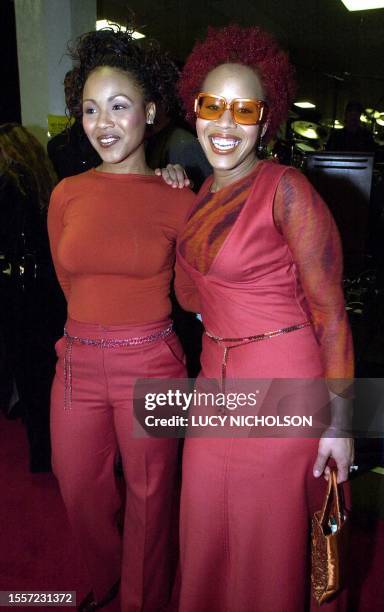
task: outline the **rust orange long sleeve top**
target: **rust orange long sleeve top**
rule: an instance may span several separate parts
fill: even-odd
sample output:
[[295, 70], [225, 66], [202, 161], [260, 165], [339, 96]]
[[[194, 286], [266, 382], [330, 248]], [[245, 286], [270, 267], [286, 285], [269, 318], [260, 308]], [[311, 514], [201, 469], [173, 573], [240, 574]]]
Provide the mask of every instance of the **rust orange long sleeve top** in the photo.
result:
[[[191, 191], [174, 189], [166, 185], [161, 177], [130, 174], [103, 173], [93, 169], [88, 172], [62, 180], [53, 191], [48, 213], [48, 227], [53, 260], [58, 278], [68, 303], [68, 315], [75, 320], [110, 325], [146, 323], [163, 320], [169, 316], [171, 309], [169, 294], [175, 258], [175, 242], [195, 197]], [[190, 281], [181, 274], [177, 281], [186, 291]]]

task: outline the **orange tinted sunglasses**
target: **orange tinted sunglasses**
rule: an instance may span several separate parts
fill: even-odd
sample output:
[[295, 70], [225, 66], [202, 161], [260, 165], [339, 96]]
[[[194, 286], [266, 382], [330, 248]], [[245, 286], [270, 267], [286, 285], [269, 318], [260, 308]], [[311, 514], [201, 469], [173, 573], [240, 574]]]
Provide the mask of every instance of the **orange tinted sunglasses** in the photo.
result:
[[230, 110], [234, 121], [239, 124], [246, 125], [255, 125], [260, 124], [265, 117], [267, 112], [267, 104], [261, 100], [242, 98], [233, 99], [229, 104], [224, 97], [206, 93], [199, 93], [195, 100], [195, 104], [194, 109], [197, 117], [202, 119], [214, 121], [219, 119], [227, 109]]

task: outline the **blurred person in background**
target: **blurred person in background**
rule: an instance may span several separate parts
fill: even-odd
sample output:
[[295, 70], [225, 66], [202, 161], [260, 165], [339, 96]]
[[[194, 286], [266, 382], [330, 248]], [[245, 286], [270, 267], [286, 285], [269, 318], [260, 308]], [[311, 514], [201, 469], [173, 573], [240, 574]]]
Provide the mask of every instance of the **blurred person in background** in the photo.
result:
[[331, 151], [372, 152], [376, 152], [377, 146], [370, 131], [362, 125], [360, 117], [364, 111], [362, 104], [357, 101], [350, 101], [346, 106], [344, 120], [345, 126], [341, 129], [333, 129], [326, 145], [326, 149]]
[[33, 472], [50, 470], [49, 412], [49, 398], [55, 363], [54, 342], [58, 338], [64, 315], [64, 300], [55, 276], [50, 254], [46, 224], [46, 215], [49, 198], [56, 181], [55, 173], [43, 147], [27, 129], [17, 123], [8, 123], [0, 126], [0, 291], [1, 298], [0, 327], [2, 347], [0, 388], [2, 409], [9, 418], [21, 416], [27, 428], [30, 452], [30, 468]]

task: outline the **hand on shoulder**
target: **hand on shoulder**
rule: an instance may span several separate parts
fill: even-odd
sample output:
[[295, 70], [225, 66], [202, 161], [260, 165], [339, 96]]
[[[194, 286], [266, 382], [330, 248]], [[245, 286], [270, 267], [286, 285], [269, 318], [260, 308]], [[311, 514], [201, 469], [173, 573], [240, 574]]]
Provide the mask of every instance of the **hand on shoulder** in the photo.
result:
[[182, 189], [185, 187], [192, 187], [191, 182], [187, 176], [185, 170], [181, 165], [177, 164], [169, 164], [164, 168], [157, 168], [155, 171], [156, 175], [162, 177], [166, 184], [170, 185], [173, 188], [177, 188]]

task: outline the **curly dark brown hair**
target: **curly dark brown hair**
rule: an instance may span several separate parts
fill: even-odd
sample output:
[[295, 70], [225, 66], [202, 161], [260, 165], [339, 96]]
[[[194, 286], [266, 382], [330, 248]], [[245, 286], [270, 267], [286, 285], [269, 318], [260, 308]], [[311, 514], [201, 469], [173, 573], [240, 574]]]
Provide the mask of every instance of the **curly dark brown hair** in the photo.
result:
[[69, 53], [74, 63], [74, 68], [66, 78], [66, 101], [70, 116], [80, 120], [82, 116], [82, 95], [85, 83], [90, 73], [99, 66], [107, 66], [116, 68], [129, 74], [142, 90], [145, 102], [153, 101], [164, 108], [166, 112], [172, 112], [176, 100], [175, 84], [179, 76], [179, 71], [175, 64], [167, 54], [161, 51], [157, 42], [153, 40], [148, 41], [144, 44], [133, 39], [131, 31], [117, 31], [107, 28], [97, 31], [93, 31], [81, 35], [70, 49]]
[[248, 66], [254, 70], [260, 78], [265, 90], [269, 109], [268, 118], [269, 122], [266, 136], [267, 140], [276, 133], [279, 126], [287, 117], [289, 108], [292, 102], [296, 87], [293, 67], [290, 63], [287, 55], [278, 45], [273, 36], [258, 27], [241, 27], [235, 23], [226, 27], [217, 29], [209, 26], [205, 41], [197, 42], [187, 59], [178, 84], [178, 90], [184, 106], [187, 120], [193, 125], [195, 119], [193, 110], [195, 97], [199, 92], [205, 78], [209, 72], [218, 66], [225, 63], [236, 63]]

